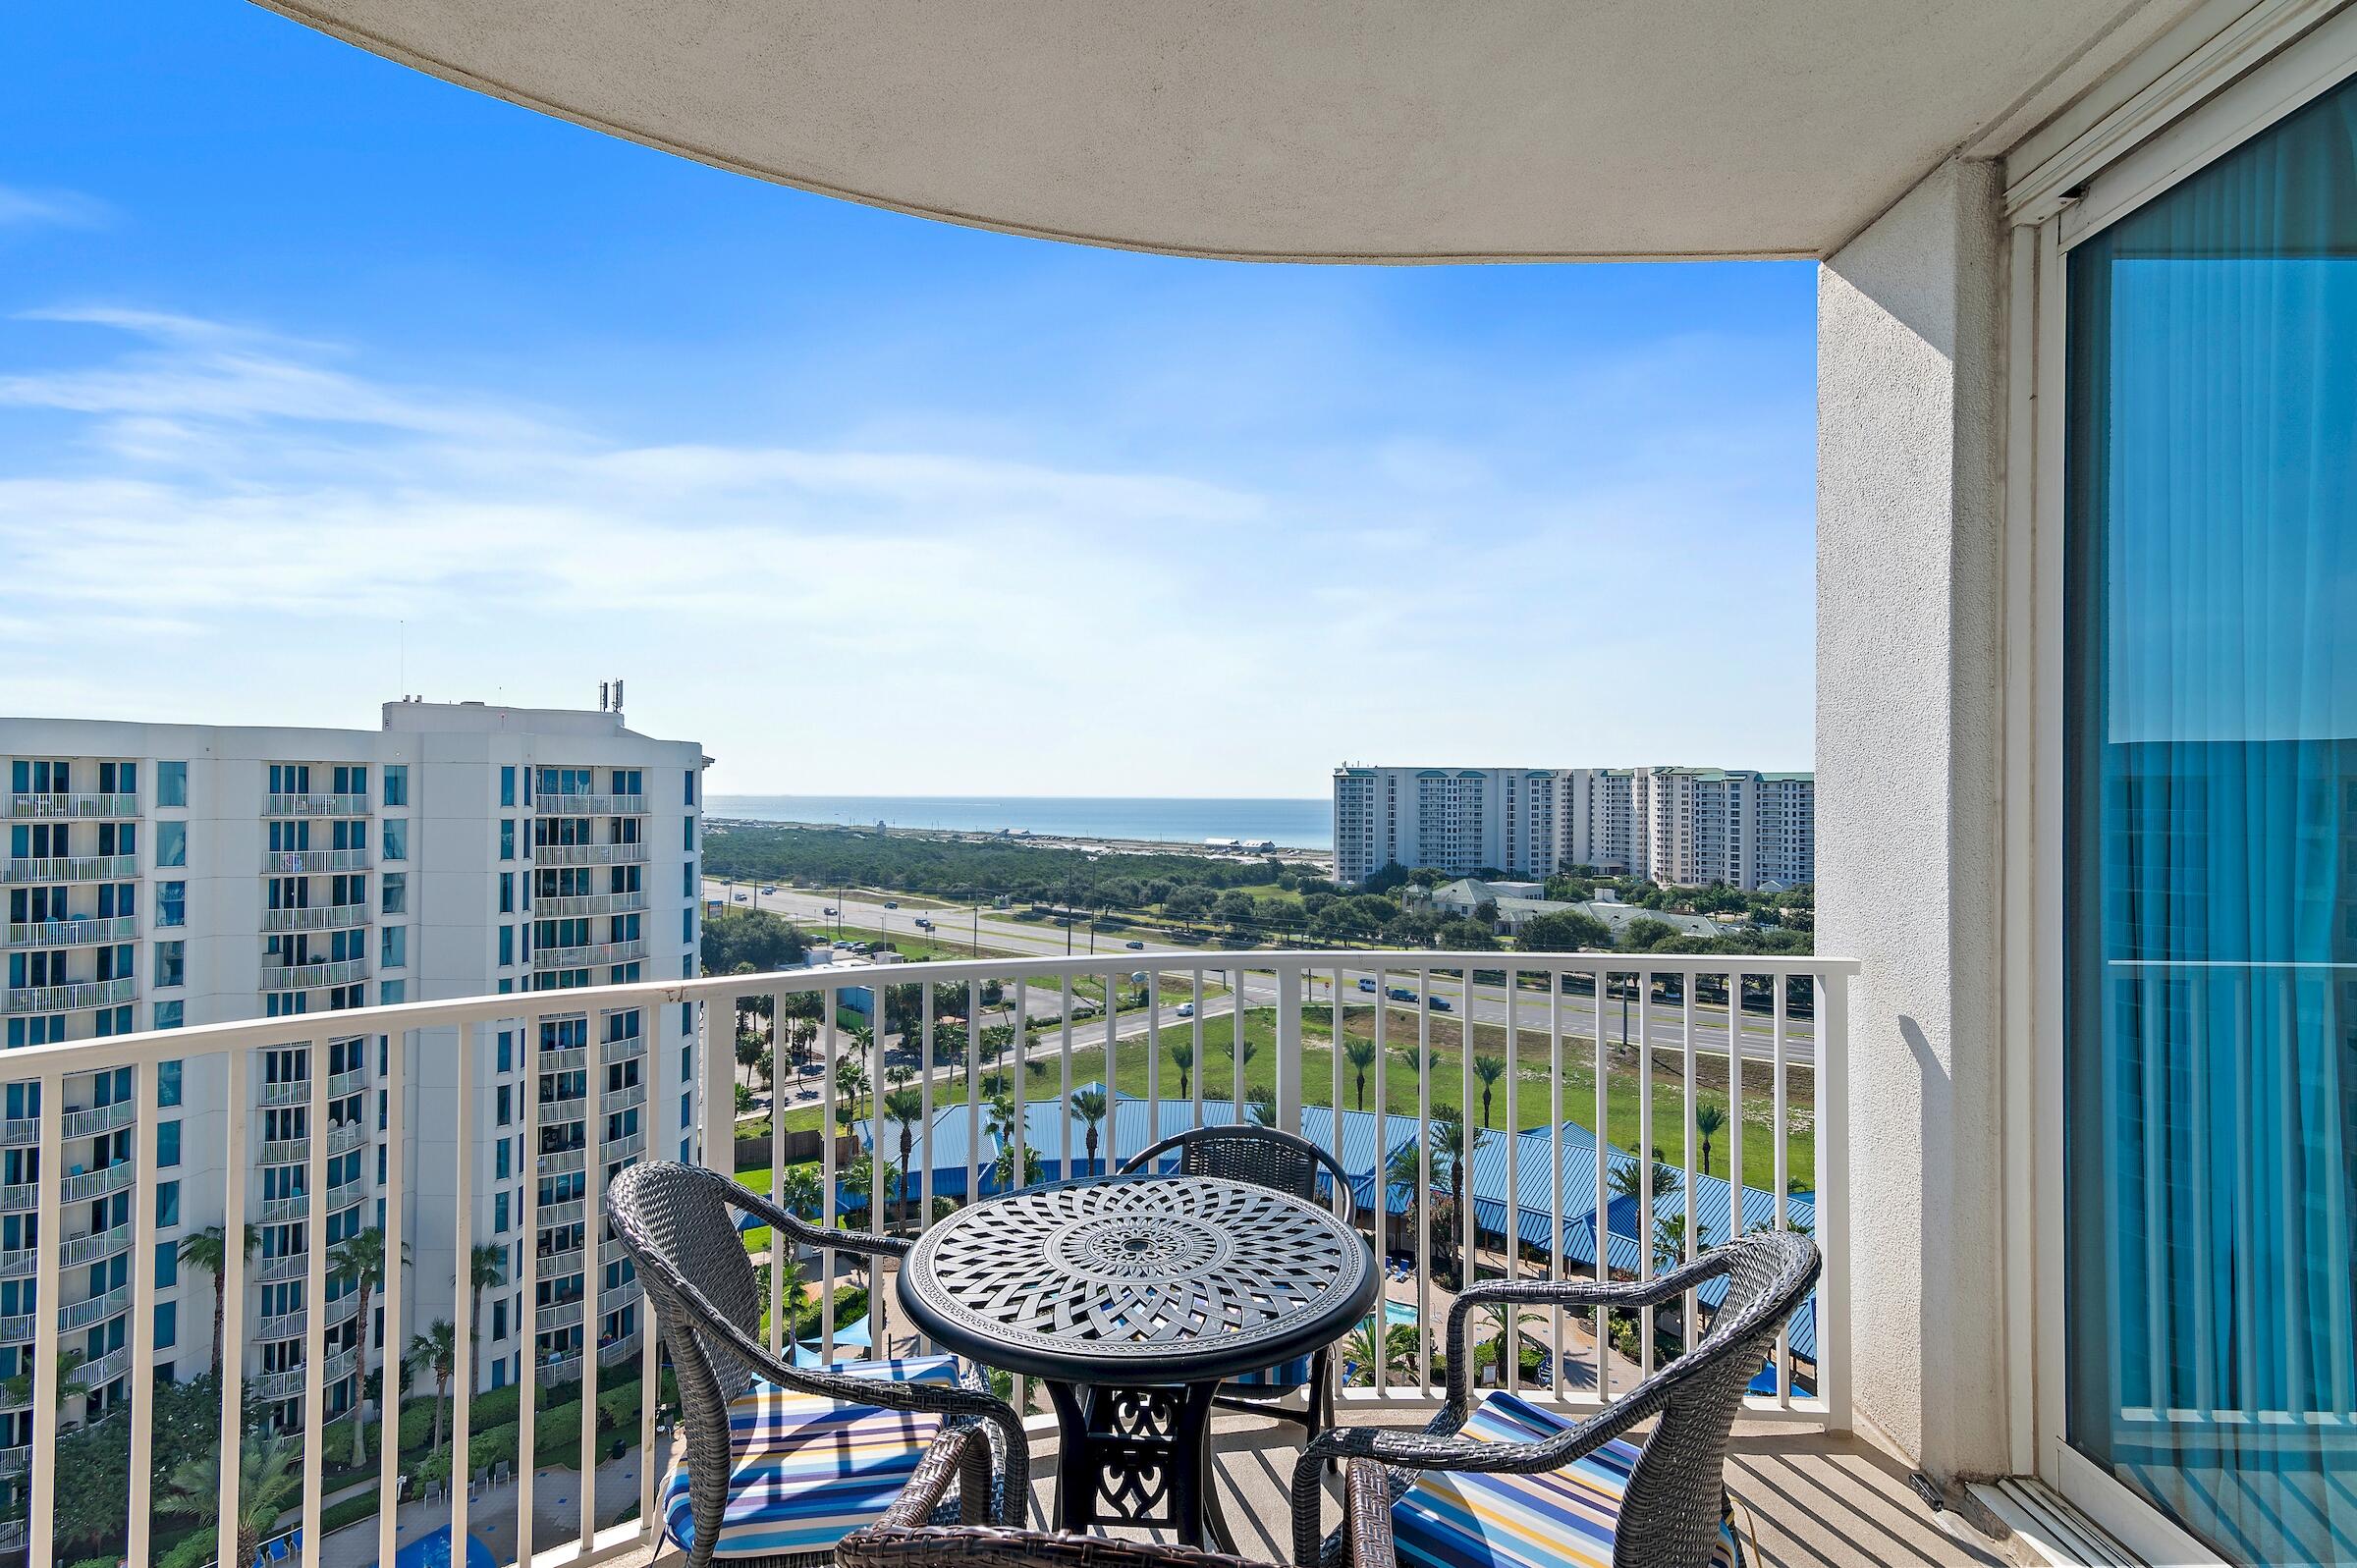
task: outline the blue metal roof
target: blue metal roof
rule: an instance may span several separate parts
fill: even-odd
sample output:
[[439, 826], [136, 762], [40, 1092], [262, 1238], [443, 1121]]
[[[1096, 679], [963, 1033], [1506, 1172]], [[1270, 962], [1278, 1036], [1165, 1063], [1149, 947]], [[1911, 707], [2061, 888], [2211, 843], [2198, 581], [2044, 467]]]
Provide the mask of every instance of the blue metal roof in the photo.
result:
[[[1508, 1153], [1511, 1149], [1516, 1230], [1525, 1246], [1553, 1254], [1559, 1221], [1565, 1264], [1595, 1268], [1595, 1137], [1586, 1126], [1570, 1121], [1562, 1123], [1562, 1180], [1555, 1191], [1553, 1127], [1530, 1128], [1512, 1136], [1494, 1128], [1477, 1131], [1467, 1185], [1477, 1228], [1502, 1236], [1507, 1222]], [[1085, 1163], [1086, 1124], [1060, 1099], [1032, 1100], [1025, 1106], [1024, 1142], [1039, 1156], [1044, 1180], [1063, 1179], [1063, 1139], [1069, 1127], [1075, 1176], [1107, 1171], [1158, 1140], [1198, 1124], [1192, 1101], [1167, 1097], [1152, 1108], [1141, 1099], [1120, 1094], [1099, 1130], [1096, 1165]], [[1334, 1141], [1336, 1113], [1331, 1107], [1307, 1106], [1301, 1110], [1300, 1135], [1332, 1151], [1351, 1177], [1352, 1198], [1363, 1215], [1373, 1204], [1374, 1172], [1398, 1151], [1417, 1144], [1420, 1124], [1412, 1114], [1388, 1114], [1382, 1118], [1383, 1162], [1376, 1161], [1377, 1117], [1373, 1111], [1342, 1110], [1340, 1148]], [[1637, 1157], [1608, 1142], [1606, 1245], [1611, 1270], [1634, 1275], [1642, 1263], [1636, 1199], [1615, 1195], [1613, 1180], [1626, 1181]], [[962, 1099], [937, 1102], [930, 1141], [936, 1194], [963, 1197], [969, 1155], [967, 1107]], [[1733, 1187], [1726, 1178], [1697, 1173], [1693, 1185], [1697, 1252], [1727, 1239]], [[1743, 1231], [1774, 1223], [1774, 1194], [1745, 1186], [1742, 1199]], [[1791, 1322], [1790, 1340], [1795, 1356], [1815, 1360], [1814, 1296]], [[978, 1166], [984, 1192], [998, 1190], [988, 1171], [1000, 1155], [983, 1103]], [[1656, 1221], [1686, 1212], [1682, 1167], [1664, 1162], [1681, 1189], [1654, 1199]], [[1812, 1194], [1795, 1193], [1785, 1199], [1788, 1225], [1813, 1232], [1816, 1218]], [[1231, 1124], [1238, 1119], [1232, 1100], [1205, 1099], [1199, 1124]], [[1389, 1213], [1402, 1215], [1410, 1205], [1412, 1182], [1391, 1182], [1386, 1196]], [[1705, 1305], [1715, 1306], [1725, 1297], [1725, 1280], [1715, 1280], [1698, 1292]], [[899, 1127], [887, 1122], [886, 1157], [898, 1159]], [[855, 1124], [863, 1145], [870, 1137], [868, 1121]], [[845, 1195], [841, 1206], [855, 1210], [860, 1200]]]

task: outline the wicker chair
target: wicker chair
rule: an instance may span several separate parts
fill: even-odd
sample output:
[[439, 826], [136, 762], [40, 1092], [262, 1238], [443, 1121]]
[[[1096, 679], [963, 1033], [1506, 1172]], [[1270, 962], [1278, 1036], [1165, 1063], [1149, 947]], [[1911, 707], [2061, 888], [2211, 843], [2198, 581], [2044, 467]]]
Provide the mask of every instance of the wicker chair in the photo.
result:
[[[846, 1537], [837, 1552], [842, 1568], [1273, 1568], [1243, 1556], [1127, 1539], [1056, 1532], [965, 1527], [927, 1527], [918, 1511], [918, 1500], [912, 1497], [889, 1510], [883, 1522]], [[1343, 1537], [1348, 1542], [1347, 1568], [1394, 1568], [1388, 1477], [1379, 1465], [1363, 1461], [1352, 1464], [1345, 1485]]]
[[[1447, 1403], [1423, 1432], [1368, 1429], [1332, 1430], [1305, 1448], [1294, 1475], [1294, 1548], [1300, 1568], [1337, 1568], [1346, 1548], [1340, 1532], [1320, 1541], [1318, 1505], [1325, 1461], [1374, 1459], [1388, 1467], [1394, 1530], [1409, 1555], [1523, 1567], [1609, 1559], [1616, 1568], [1699, 1568], [1741, 1561], [1727, 1523], [1723, 1464], [1735, 1415], [1776, 1335], [1815, 1285], [1821, 1263], [1814, 1241], [1795, 1231], [1766, 1230], [1743, 1236], [1652, 1280], [1622, 1283], [1570, 1280], [1491, 1281], [1471, 1285], [1454, 1301], [1448, 1321]], [[1575, 1425], [1495, 1390], [1476, 1402], [1469, 1391], [1468, 1322], [1476, 1306], [1642, 1308], [1661, 1305], [1721, 1276], [1728, 1283], [1704, 1338], [1621, 1397]], [[1621, 1438], [1635, 1424], [1659, 1417], [1641, 1447]], [[1593, 1550], [1572, 1558], [1563, 1544], [1578, 1537]], [[1510, 1479], [1549, 1475], [1547, 1486]]]
[[[991, 1393], [979, 1367], [959, 1379], [944, 1357], [914, 1379], [895, 1379], [896, 1363], [875, 1363], [859, 1371], [798, 1369], [771, 1355], [758, 1339], [762, 1301], [733, 1212], [743, 1211], [772, 1227], [773, 1246], [827, 1246], [879, 1259], [903, 1256], [909, 1242], [844, 1231], [822, 1231], [716, 1171], [656, 1161], [630, 1166], [614, 1178], [606, 1193], [606, 1214], [655, 1308], [676, 1374], [685, 1422], [685, 1483], [676, 1477], [666, 1489], [666, 1526], [694, 1568], [708, 1568], [718, 1546], [728, 1563], [782, 1568], [831, 1561], [839, 1536], [878, 1518], [892, 1498], [876, 1492], [905, 1483], [898, 1497], [944, 1522], [1019, 1524], [1028, 1490], [1028, 1451], [1019, 1417]], [[843, 1455], [863, 1456], [855, 1478], [819, 1474]], [[728, 1519], [733, 1493], [758, 1501]], [[681, 1529], [681, 1492], [688, 1522]]]
[[[1345, 1172], [1332, 1154], [1303, 1138], [1272, 1128], [1239, 1124], [1193, 1127], [1159, 1141], [1126, 1162], [1120, 1169], [1124, 1175], [1148, 1170], [1173, 1151], [1178, 1151], [1178, 1169], [1182, 1174], [1220, 1178], [1269, 1188], [1317, 1204], [1320, 1175], [1330, 1177], [1334, 1212], [1347, 1223], [1355, 1213]], [[1299, 1424], [1311, 1438], [1333, 1424], [1331, 1346], [1296, 1363], [1225, 1383], [1215, 1404]], [[1306, 1391], [1305, 1406], [1298, 1411], [1276, 1402], [1300, 1389]]]

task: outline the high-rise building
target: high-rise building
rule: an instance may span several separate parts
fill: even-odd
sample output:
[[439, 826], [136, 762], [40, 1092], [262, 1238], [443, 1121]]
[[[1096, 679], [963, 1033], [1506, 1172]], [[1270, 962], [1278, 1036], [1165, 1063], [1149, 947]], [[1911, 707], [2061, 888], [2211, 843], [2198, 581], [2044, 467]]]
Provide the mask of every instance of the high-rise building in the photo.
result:
[[1670, 767], [1615, 769], [1460, 769], [1344, 766], [1333, 775], [1337, 880], [1355, 885], [1389, 865], [1436, 868], [1457, 876], [1488, 870], [1514, 878], [1541, 878], [1564, 867], [1582, 865], [1679, 887], [1723, 883], [1747, 890], [1811, 883], [1814, 878], [1814, 780], [1812, 774]]
[[[6, 1045], [21, 1046], [227, 1020], [331, 1013], [366, 1004], [568, 989], [695, 972], [701, 747], [630, 732], [621, 714], [399, 701], [374, 731], [0, 718], [0, 762], [7, 770]], [[357, 1293], [332, 1278], [324, 1302], [306, 1302], [309, 1137], [325, 1133], [329, 1243], [384, 1222], [386, 1037], [328, 1032], [320, 1060], [299, 1040], [251, 1060], [243, 1162], [229, 1160], [227, 1075], [220, 1063], [159, 1072], [157, 1125], [141, 1128], [129, 1073], [73, 1075], [63, 1083], [63, 1170], [36, 1170], [37, 1084], [0, 1081], [0, 1377], [18, 1373], [30, 1353], [38, 1246], [60, 1249], [62, 1347], [82, 1352], [90, 1414], [124, 1400], [132, 1271], [154, 1269], [159, 1362], [185, 1378], [209, 1367], [212, 1277], [176, 1260], [183, 1240], [222, 1221], [226, 1179], [242, 1180], [258, 1242], [247, 1269], [248, 1396], [293, 1416], [308, 1376], [323, 1368], [330, 1415], [349, 1408], [380, 1354], [382, 1307], [359, 1324]], [[499, 1282], [481, 1292], [477, 1366], [485, 1387], [575, 1368], [592, 1337], [609, 1359], [629, 1352], [646, 1319], [626, 1258], [589, 1240], [580, 1203], [591, 1157], [617, 1167], [649, 1149], [685, 1156], [695, 1072], [688, 1008], [581, 1011], [544, 1021], [536, 1084], [523, 1080], [522, 1023], [483, 1031], [473, 1063], [470, 1237], [497, 1250]], [[407, 1233], [418, 1258], [447, 1252], [456, 1233], [456, 1030], [417, 1034], [407, 1072]], [[398, 1270], [411, 1325], [457, 1316], [456, 1285], [444, 1269]], [[156, 1206], [156, 1255], [131, 1257], [136, 1203]], [[60, 1234], [34, 1234], [41, 1181], [61, 1183]], [[129, 1191], [133, 1138], [152, 1140], [154, 1191]], [[29, 1412], [0, 1410], [0, 1452], [24, 1443]], [[519, 1297], [522, 1247], [539, 1249], [537, 1302]], [[327, 1072], [328, 1126], [309, 1126], [312, 1073]], [[582, 1125], [586, 1072], [602, 1072], [599, 1128]], [[521, 1233], [522, 1182], [538, 1182], [538, 1236]], [[523, 1148], [525, 1096], [538, 1095], [539, 1147]]]
[[1343, 766], [1333, 777], [1338, 880], [1353, 885], [1389, 864], [1440, 867], [1459, 875], [1486, 869], [1513, 877], [1544, 877], [1558, 865], [1559, 777], [1553, 770]]

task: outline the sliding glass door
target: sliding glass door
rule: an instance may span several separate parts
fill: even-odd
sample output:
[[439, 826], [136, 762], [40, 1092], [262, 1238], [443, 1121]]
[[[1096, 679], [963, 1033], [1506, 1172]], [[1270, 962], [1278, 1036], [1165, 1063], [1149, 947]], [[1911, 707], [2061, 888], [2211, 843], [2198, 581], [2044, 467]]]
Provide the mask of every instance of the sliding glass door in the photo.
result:
[[2357, 1563], [2357, 1316], [2352, 1299], [2357, 1134], [2357, 89], [2346, 83], [2071, 250], [2068, 261], [2066, 1025], [2068, 1441], [2237, 1563]]

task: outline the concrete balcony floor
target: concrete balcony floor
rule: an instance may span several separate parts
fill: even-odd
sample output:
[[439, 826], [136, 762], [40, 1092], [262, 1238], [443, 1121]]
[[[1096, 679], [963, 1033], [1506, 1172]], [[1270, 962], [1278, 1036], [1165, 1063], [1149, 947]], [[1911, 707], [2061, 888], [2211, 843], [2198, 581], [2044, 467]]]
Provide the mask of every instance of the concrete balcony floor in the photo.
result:
[[[1955, 1511], [1934, 1513], [1912, 1489], [1904, 1463], [1862, 1438], [1808, 1433], [1766, 1424], [1739, 1424], [1727, 1472], [1747, 1562], [1757, 1568], [1968, 1568], [2038, 1561], [2012, 1544], [1982, 1534]], [[1218, 1433], [1222, 1501], [1242, 1554], [1277, 1564], [1289, 1560], [1288, 1494], [1299, 1428], [1240, 1416], [1225, 1419]], [[1035, 1441], [1033, 1522], [1045, 1529], [1053, 1499], [1055, 1459], [1052, 1443]], [[667, 1546], [618, 1559], [629, 1568], [680, 1568], [685, 1558]], [[1422, 1417], [1393, 1416], [1401, 1424], [1420, 1424]]]

